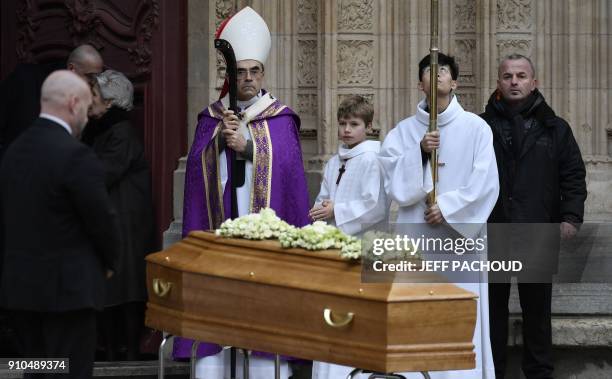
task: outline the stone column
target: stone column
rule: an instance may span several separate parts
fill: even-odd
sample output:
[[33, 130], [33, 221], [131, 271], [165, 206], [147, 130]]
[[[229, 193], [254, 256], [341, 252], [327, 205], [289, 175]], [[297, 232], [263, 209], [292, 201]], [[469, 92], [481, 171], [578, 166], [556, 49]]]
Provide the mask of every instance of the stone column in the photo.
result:
[[610, 67], [612, 63], [610, 31], [609, 23], [612, 18], [612, 6], [609, 1], [603, 0], [579, 1], [567, 0], [568, 37], [569, 51], [567, 91], [569, 92], [569, 111], [567, 117], [580, 144], [587, 168], [589, 195], [587, 202], [587, 217], [591, 220], [610, 221], [612, 213], [612, 140], [612, 110], [610, 106], [612, 81]]
[[[188, 62], [187, 85], [188, 97], [187, 111], [188, 147], [192, 144], [194, 136], [198, 113], [210, 102], [209, 84], [216, 75], [214, 71], [216, 64], [210, 64], [210, 53], [209, 48], [212, 44], [211, 33], [214, 35], [213, 20], [210, 16], [209, 9], [216, 6], [215, 0], [189, 0], [187, 17], [188, 23]], [[179, 161], [178, 166], [173, 175], [173, 221], [168, 230], [164, 232], [163, 241], [164, 248], [181, 239], [184, 184], [186, 157], [182, 157]], [[213, 67], [212, 73], [208, 68]]]

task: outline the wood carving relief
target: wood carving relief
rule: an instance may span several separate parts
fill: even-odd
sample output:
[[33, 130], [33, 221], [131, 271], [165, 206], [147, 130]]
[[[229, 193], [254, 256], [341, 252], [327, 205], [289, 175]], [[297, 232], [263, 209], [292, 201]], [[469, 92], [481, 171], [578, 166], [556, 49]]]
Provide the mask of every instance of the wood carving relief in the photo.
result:
[[476, 32], [476, 0], [455, 0], [454, 8], [455, 16], [453, 20], [455, 23], [455, 30], [458, 32]]
[[373, 84], [374, 60], [374, 41], [370, 40], [338, 40], [337, 61], [338, 85], [351, 86], [369, 85]]
[[[75, 0], [57, 1], [24, 1], [20, 3], [17, 14], [18, 39], [16, 49], [19, 60], [23, 62], [38, 62], [65, 58], [75, 45], [88, 43], [101, 50], [102, 55], [116, 55], [127, 50], [132, 67], [113, 67], [123, 71], [133, 80], [150, 75], [151, 51], [151, 39], [158, 24], [159, 12], [159, 0], [145, 0], [138, 2], [136, 7], [122, 9], [111, 1]], [[64, 30], [46, 29], [55, 24], [57, 20], [62, 20], [65, 26]], [[65, 43], [72, 40], [71, 44]]]
[[217, 29], [223, 21], [233, 13], [236, 9], [236, 5], [234, 0], [216, 0], [215, 5], [215, 29]]
[[339, 31], [360, 32], [371, 32], [373, 28], [374, 11], [373, 0], [338, 0], [337, 25]]
[[475, 86], [474, 71], [474, 59], [476, 52], [476, 40], [472, 39], [457, 39], [455, 42], [455, 50], [454, 52], [459, 68], [460, 73], [459, 86]]
[[316, 33], [318, 30], [318, 10], [317, 5], [315, 0], [297, 0], [297, 27], [298, 33]]
[[504, 57], [510, 54], [518, 53], [529, 57], [531, 56], [531, 40], [515, 39], [509, 40], [498, 40], [497, 42], [498, 56], [497, 63]]
[[151, 53], [150, 44], [153, 34], [153, 30], [157, 27], [159, 14], [159, 7], [158, 0], [146, 0], [141, 2], [141, 7], [148, 4], [150, 8], [148, 12], [142, 17], [138, 19], [135, 25], [139, 25], [136, 40], [136, 47], [127, 48], [131, 59], [138, 66], [141, 72], [149, 73], [148, 67], [151, 61]]
[[96, 31], [96, 30], [102, 22], [95, 11], [95, 7], [93, 1], [85, 0], [76, 0], [72, 1], [68, 1], [65, 3], [71, 17], [66, 20], [67, 28], [70, 32], [74, 46], [84, 42], [87, 42], [99, 49], [102, 45], [100, 38]]
[[501, 31], [519, 31], [530, 30], [533, 24], [532, 17], [532, 0], [497, 0], [497, 29]]
[[36, 21], [32, 16], [35, 11], [33, 3], [30, 1], [23, 1], [19, 3], [16, 14], [18, 29], [18, 38], [16, 50], [18, 58], [23, 62], [29, 63], [34, 62], [34, 58], [31, 50], [30, 50], [32, 42], [34, 41], [36, 32], [40, 26], [40, 22]]
[[318, 65], [317, 42], [316, 40], [310, 40], [302, 39], [298, 41], [298, 59], [297, 63], [298, 67], [298, 86], [303, 87], [316, 87], [318, 80], [318, 76], [317, 69]]
[[317, 117], [318, 111], [318, 99], [317, 94], [297, 94], [297, 105], [296, 110], [300, 117], [305, 118], [310, 118]]
[[[374, 94], [370, 93], [367, 94], [361, 93], [356, 94], [366, 99], [368, 103], [374, 105]], [[337, 98], [338, 102], [338, 107], [342, 101], [343, 101], [348, 97], [352, 95], [353, 94], [339, 94]]]
[[457, 93], [458, 100], [459, 102], [465, 110], [478, 114], [481, 113], [484, 109], [476, 104], [476, 100], [477, 98], [475, 93], [462, 91], [461, 92], [461, 88]]

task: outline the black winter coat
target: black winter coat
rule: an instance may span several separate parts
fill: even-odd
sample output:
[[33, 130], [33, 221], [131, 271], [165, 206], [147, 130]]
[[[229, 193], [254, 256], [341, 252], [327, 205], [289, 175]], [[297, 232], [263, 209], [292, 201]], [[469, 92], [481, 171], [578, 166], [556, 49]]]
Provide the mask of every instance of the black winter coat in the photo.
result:
[[[586, 196], [585, 168], [578, 145], [567, 122], [554, 114], [537, 88], [531, 96], [531, 106], [524, 110], [518, 115], [513, 115], [504, 107], [504, 103], [493, 93], [481, 117], [489, 124], [492, 129], [500, 183], [500, 194], [496, 204], [489, 218], [489, 223], [536, 223], [553, 225], [564, 221], [576, 224], [582, 223]], [[550, 228], [545, 226], [539, 231], [532, 230], [531, 234], [547, 235], [548, 241], [537, 243], [530, 242], [530, 256], [534, 251], [541, 255], [541, 250], [550, 250], [546, 263], [550, 272], [556, 272], [559, 244], [559, 227]], [[509, 131], [513, 122], [519, 125], [530, 125], [522, 137], [520, 151], [516, 151], [504, 134], [504, 128]]]
[[481, 117], [490, 125], [494, 138], [494, 148], [496, 156], [500, 181], [500, 196], [488, 221], [492, 222], [557, 223], [566, 221], [578, 224], [583, 221], [584, 207], [586, 196], [585, 168], [578, 145], [567, 122], [561, 118], [556, 116], [554, 112], [546, 103], [542, 95], [537, 90], [534, 94], [537, 98], [533, 106], [521, 115], [525, 122], [533, 122], [533, 125], [524, 137], [520, 153], [517, 160], [511, 148], [504, 140], [502, 129], [504, 123], [510, 123], [511, 119], [505, 112], [501, 101], [496, 99], [496, 94], [492, 95]]
[[153, 250], [153, 233], [154, 229], [150, 169], [144, 155], [144, 148], [129, 121], [127, 112], [113, 107], [100, 119], [87, 125], [83, 133], [83, 142], [91, 146], [103, 164], [105, 172], [105, 180], [112, 201], [118, 213], [122, 239], [119, 269], [113, 277], [108, 281], [106, 305], [111, 306], [129, 302], [146, 300], [145, 256]]

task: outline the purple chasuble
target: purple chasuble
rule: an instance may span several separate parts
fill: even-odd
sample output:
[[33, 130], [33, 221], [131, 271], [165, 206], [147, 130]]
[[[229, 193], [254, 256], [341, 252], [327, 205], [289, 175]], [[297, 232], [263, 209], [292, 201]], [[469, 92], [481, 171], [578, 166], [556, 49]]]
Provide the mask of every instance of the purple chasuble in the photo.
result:
[[[299, 134], [300, 118], [289, 108], [276, 100], [271, 105], [249, 122], [249, 128], [253, 142], [253, 178], [250, 203], [250, 213], [256, 213], [267, 207], [273, 208], [279, 217], [290, 224], [300, 227], [310, 223], [308, 216], [309, 206], [309, 196], [304, 172]], [[218, 172], [220, 155], [215, 137], [216, 130], [221, 128], [223, 105], [218, 100], [199, 114], [195, 137], [187, 159], [184, 195], [183, 226], [183, 237], [193, 230], [208, 230], [218, 228], [223, 221], [231, 216], [231, 199], [230, 186], [231, 180], [230, 153], [235, 153], [226, 147], [228, 178], [225, 188], [221, 189], [221, 177]], [[173, 355], [175, 359], [188, 359], [191, 355], [192, 340], [175, 337]], [[208, 343], [201, 343], [197, 352], [198, 358], [216, 354], [222, 350], [221, 346]]]

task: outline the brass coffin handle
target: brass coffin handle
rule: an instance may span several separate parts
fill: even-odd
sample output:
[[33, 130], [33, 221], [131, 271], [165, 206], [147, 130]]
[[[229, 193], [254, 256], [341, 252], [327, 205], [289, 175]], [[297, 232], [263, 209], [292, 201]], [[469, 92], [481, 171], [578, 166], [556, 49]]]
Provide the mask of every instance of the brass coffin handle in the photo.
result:
[[154, 278], [152, 283], [153, 285], [153, 290], [156, 295], [160, 297], [164, 297], [167, 296], [170, 291], [172, 287], [172, 283], [159, 278]]
[[341, 328], [346, 326], [351, 323], [354, 317], [354, 313], [352, 312], [348, 312], [342, 319], [342, 320], [336, 322], [332, 320], [332, 310], [328, 308], [325, 308], [323, 314], [324, 319], [327, 325], [328, 325], [335, 328]]

